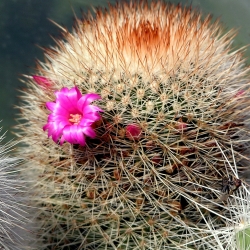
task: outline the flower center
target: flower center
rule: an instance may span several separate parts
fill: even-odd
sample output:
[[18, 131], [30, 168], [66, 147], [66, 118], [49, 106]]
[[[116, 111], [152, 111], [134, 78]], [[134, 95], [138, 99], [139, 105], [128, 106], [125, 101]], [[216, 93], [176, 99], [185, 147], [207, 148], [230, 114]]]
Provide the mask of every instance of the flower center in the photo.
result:
[[69, 122], [71, 122], [73, 124], [78, 125], [80, 122], [82, 118], [82, 115], [78, 114], [70, 114]]

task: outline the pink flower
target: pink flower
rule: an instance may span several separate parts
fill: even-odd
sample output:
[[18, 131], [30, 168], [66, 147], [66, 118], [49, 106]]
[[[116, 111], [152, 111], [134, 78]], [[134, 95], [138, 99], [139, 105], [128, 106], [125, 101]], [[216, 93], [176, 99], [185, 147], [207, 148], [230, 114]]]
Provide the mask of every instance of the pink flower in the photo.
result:
[[69, 89], [67, 88], [63, 88], [59, 91], [55, 91], [56, 98], [56, 102], [47, 102], [46, 106], [52, 113], [49, 115], [47, 124], [43, 127], [43, 131], [48, 130], [48, 137], [52, 136], [53, 141], [57, 143], [60, 137], [60, 145], [62, 145], [64, 141], [66, 141], [72, 144], [79, 144], [84, 147], [85, 143], [85, 136], [89, 136], [89, 137], [93, 138], [97, 135], [91, 126], [95, 121], [100, 120], [100, 116], [99, 112], [103, 112], [103, 110], [96, 106], [89, 104], [92, 102], [101, 98], [98, 94], [91, 93], [82, 95], [77, 87]]
[[51, 81], [45, 77], [41, 76], [33, 75], [35, 76], [32, 76], [34, 81], [40, 86], [46, 89], [50, 89], [52, 86], [53, 85]]
[[131, 124], [127, 125], [125, 129], [126, 131], [126, 137], [131, 140], [139, 140], [141, 136], [141, 131], [142, 133], [140, 126], [136, 124]]

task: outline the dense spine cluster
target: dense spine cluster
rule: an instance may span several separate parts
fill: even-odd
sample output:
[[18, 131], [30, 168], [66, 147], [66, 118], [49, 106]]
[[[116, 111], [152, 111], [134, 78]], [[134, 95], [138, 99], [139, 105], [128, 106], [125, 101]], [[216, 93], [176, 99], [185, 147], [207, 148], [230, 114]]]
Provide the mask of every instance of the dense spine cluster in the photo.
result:
[[[232, 51], [231, 44], [235, 32], [224, 33], [218, 23], [211, 23], [210, 16], [202, 20], [200, 14], [190, 9], [159, 2], [149, 4], [142, 2], [110, 6], [107, 11], [96, 10], [95, 17], [88, 15], [82, 20], [78, 20], [72, 34], [63, 28], [64, 40], [57, 40], [57, 46], [45, 51], [46, 62], [38, 64], [36, 76], [27, 81], [28, 88], [23, 95], [22, 118], [24, 122], [19, 125], [20, 133], [26, 146], [20, 149], [22, 155], [27, 159], [23, 167], [26, 179], [35, 182], [31, 185], [32, 193], [31, 205], [41, 208], [36, 217], [39, 226], [38, 239], [44, 242], [40, 249], [183, 249], [217, 249], [218, 244], [214, 239], [213, 229], [218, 231], [226, 226], [230, 220], [231, 209], [226, 205], [231, 196], [237, 195], [239, 185], [235, 184], [241, 177], [236, 175], [229, 165], [235, 161], [240, 175], [249, 167], [245, 162], [249, 140], [249, 120], [247, 114], [249, 110], [249, 69], [245, 67], [240, 50]], [[55, 143], [42, 128], [46, 124], [49, 113], [45, 106], [47, 102], [55, 102], [55, 91], [76, 86], [82, 94], [95, 93], [102, 97], [94, 103], [102, 109], [101, 118], [92, 125], [96, 134], [95, 138], [86, 137], [86, 146], [66, 142], [62, 145]], [[223, 190], [222, 184], [224, 179], [228, 179], [229, 187]]]
[[[23, 235], [25, 237], [29, 236], [26, 229], [25, 229], [27, 221], [25, 205], [21, 202], [22, 200], [22, 194], [25, 190], [22, 181], [18, 179], [18, 171], [17, 169], [21, 162], [21, 160], [11, 155], [11, 152], [16, 144], [17, 143], [13, 141], [6, 143], [3, 142], [5, 134], [1, 134], [0, 137], [0, 191], [1, 189], [0, 198], [0, 249], [7, 250], [18, 250], [23, 249], [24, 243]], [[0, 128], [0, 132], [2, 132], [2, 128]]]

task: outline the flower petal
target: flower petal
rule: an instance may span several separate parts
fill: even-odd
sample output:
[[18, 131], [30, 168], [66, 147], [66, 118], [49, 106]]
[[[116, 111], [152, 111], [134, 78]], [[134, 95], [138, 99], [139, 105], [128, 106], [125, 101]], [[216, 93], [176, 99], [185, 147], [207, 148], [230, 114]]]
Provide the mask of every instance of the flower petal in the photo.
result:
[[100, 95], [92, 93], [88, 93], [90, 94], [87, 94], [81, 97], [78, 102], [77, 104], [78, 110], [82, 112], [83, 114], [83, 109], [92, 102], [96, 100], [101, 99]]
[[72, 102], [67, 96], [61, 95], [60, 96], [56, 101], [59, 107], [61, 107], [68, 111], [70, 113], [74, 113], [78, 112], [77, 106], [77, 102], [75, 103]]
[[84, 146], [86, 144], [85, 139], [85, 137], [81, 129], [79, 128], [77, 128], [77, 133], [76, 134], [77, 138], [77, 142], [82, 146]]
[[54, 122], [55, 129], [54, 127], [54, 131], [52, 135], [52, 139], [56, 142], [57, 142], [59, 138], [63, 131], [64, 127], [68, 126], [68, 123], [63, 121], [60, 122], [55, 124]]
[[60, 144], [62, 147], [62, 143], [63, 144], [65, 140], [64, 135], [62, 135], [60, 140]]
[[51, 111], [53, 111], [55, 107], [56, 103], [52, 102], [47, 102], [46, 105], [47, 109]]
[[84, 135], [81, 129], [77, 125], [73, 125], [71, 126], [66, 126], [63, 131], [63, 136], [65, 140], [72, 144], [79, 144], [83, 146], [85, 145], [85, 140]]
[[65, 126], [63, 130], [63, 134], [65, 141], [68, 141], [69, 143], [73, 143], [73, 138], [72, 140], [70, 128], [72, 126], [68, 125], [70, 126]]
[[103, 110], [96, 106], [92, 105], [88, 105], [84, 107], [82, 111], [83, 115], [90, 113], [103, 112]]
[[68, 98], [72, 103], [72, 105], [77, 105], [78, 100], [82, 97], [82, 95], [78, 88], [76, 87], [72, 88], [71, 88], [66, 95]]
[[[85, 119], [82, 119], [79, 124], [81, 127], [85, 127], [89, 126], [89, 127], [96, 121], [100, 119], [100, 115], [99, 116], [97, 113], [98, 117], [95, 115], [96, 116], [90, 115], [90, 119], [89, 119], [85, 117]], [[97, 119], [94, 119], [95, 118]]]
[[90, 127], [82, 127], [81, 130], [84, 134], [92, 138], [95, 138], [96, 134], [94, 130]]

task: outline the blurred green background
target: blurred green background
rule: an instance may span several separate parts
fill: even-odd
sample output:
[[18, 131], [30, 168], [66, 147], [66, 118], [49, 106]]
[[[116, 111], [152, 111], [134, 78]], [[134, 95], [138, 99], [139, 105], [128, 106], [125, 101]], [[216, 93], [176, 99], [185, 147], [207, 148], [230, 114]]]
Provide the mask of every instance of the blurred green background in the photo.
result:
[[[82, 12], [86, 12], [92, 8], [97, 6], [104, 7], [108, 6], [108, 1], [100, 0], [0, 0], [0, 76], [0, 82], [1, 86], [0, 93], [0, 121], [4, 131], [8, 130], [6, 140], [13, 138], [11, 133], [12, 127], [16, 124], [15, 120], [19, 111], [13, 107], [18, 106], [19, 102], [18, 95], [18, 90], [22, 89], [26, 86], [20, 82], [21, 74], [33, 74], [36, 60], [43, 60], [43, 55], [42, 51], [37, 45], [44, 47], [54, 46], [54, 42], [50, 37], [60, 37], [60, 30], [51, 22], [47, 19], [49, 18], [62, 25], [70, 30], [74, 22], [74, 11], [79, 18]], [[191, 1], [185, 0], [173, 0], [172, 3], [181, 3], [185, 5], [192, 5], [196, 8], [202, 11], [204, 16], [210, 12], [214, 18], [219, 18], [227, 30], [233, 28], [238, 29], [238, 34], [234, 44], [236, 48], [246, 45], [250, 43], [250, 0], [195, 0]], [[248, 47], [245, 56], [250, 58], [250, 50]], [[115, 3], [115, 0], [109, 0], [110, 3]], [[246, 61], [250, 64], [250, 59]]]

